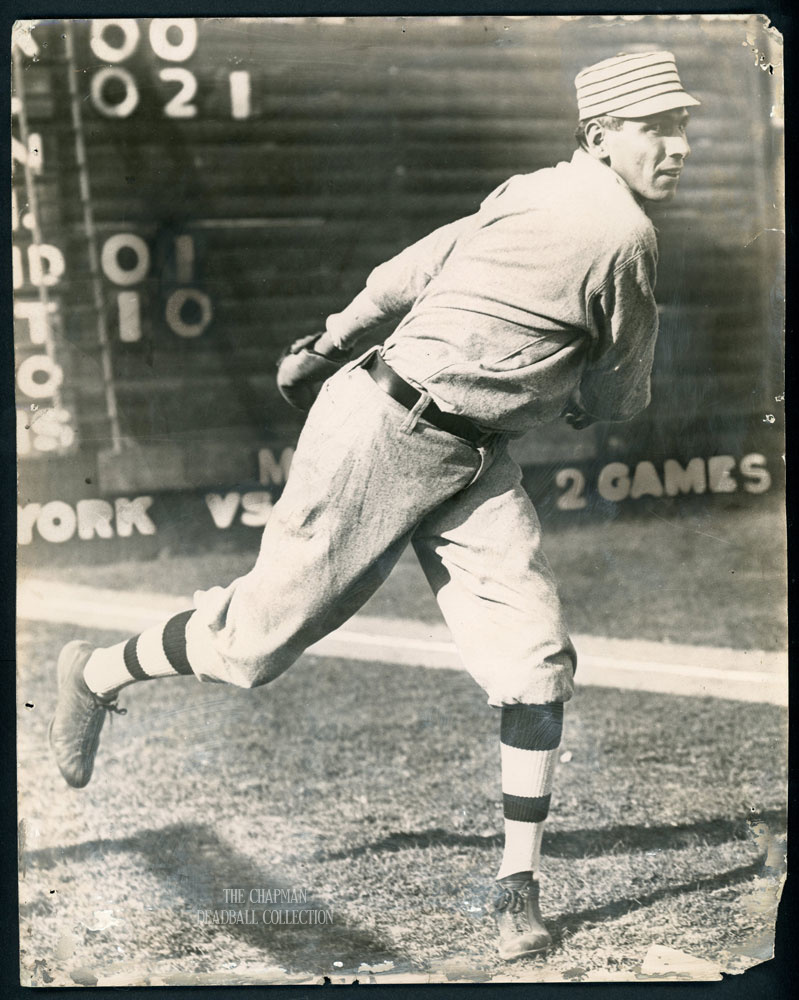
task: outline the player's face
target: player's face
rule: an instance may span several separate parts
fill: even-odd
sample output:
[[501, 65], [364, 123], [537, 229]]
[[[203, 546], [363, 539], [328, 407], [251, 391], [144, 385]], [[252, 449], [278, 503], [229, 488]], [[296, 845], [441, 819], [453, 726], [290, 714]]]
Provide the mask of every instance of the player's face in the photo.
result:
[[626, 119], [619, 130], [605, 130], [604, 136], [605, 148], [611, 168], [621, 176], [632, 190], [645, 200], [660, 202], [668, 201], [676, 191], [685, 160], [690, 153], [686, 132], [689, 115], [683, 107], [638, 119]]

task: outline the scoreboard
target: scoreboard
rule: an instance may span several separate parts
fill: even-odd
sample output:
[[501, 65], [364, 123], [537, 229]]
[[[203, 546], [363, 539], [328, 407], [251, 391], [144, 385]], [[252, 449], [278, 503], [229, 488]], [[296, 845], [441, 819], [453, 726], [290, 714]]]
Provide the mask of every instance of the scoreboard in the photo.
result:
[[285, 342], [315, 330], [359, 291], [371, 268], [437, 226], [468, 213], [502, 180], [570, 157], [574, 144], [574, 75], [583, 65], [628, 48], [663, 47], [675, 52], [686, 87], [702, 101], [691, 122], [692, 157], [674, 204], [653, 210], [661, 251], [658, 279], [661, 327], [651, 408], [630, 424], [594, 427], [579, 434], [566, 427], [542, 428], [518, 445], [518, 458], [563, 511], [586, 509], [593, 496], [610, 503], [694, 493], [768, 493], [777, 475], [782, 447], [782, 137], [780, 48], [761, 18], [679, 17], [150, 18], [18, 22], [14, 30], [12, 118], [12, 237], [18, 436], [23, 504], [69, 503], [77, 533], [79, 502], [89, 525], [110, 521], [118, 499], [181, 490], [203, 491], [214, 522], [235, 492], [239, 511], [261, 524], [269, 497], [281, 487], [302, 420], [282, 402], [274, 387], [274, 363]]

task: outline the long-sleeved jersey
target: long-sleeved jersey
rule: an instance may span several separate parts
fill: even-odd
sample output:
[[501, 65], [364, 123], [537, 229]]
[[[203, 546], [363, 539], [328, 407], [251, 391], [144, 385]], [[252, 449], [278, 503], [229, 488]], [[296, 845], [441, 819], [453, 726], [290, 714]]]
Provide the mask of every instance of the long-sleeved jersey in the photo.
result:
[[439, 228], [371, 272], [364, 290], [344, 312], [330, 316], [327, 328], [337, 345], [348, 348], [367, 327], [393, 317], [402, 318], [384, 346], [385, 360], [406, 379], [428, 392], [441, 409], [467, 416], [483, 427], [516, 434], [556, 418], [574, 400], [595, 419], [626, 421], [647, 405], [658, 318], [653, 294], [658, 249], [654, 227], [624, 181], [606, 165], [579, 149], [570, 161], [508, 180], [485, 199], [476, 213]]

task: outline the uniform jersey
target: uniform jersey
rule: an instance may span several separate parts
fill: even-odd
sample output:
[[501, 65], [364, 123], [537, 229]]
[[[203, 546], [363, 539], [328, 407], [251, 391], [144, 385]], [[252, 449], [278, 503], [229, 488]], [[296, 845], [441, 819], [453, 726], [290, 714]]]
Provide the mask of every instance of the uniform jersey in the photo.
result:
[[477, 213], [442, 227], [374, 269], [354, 310], [331, 316], [327, 326], [338, 346], [348, 348], [370, 323], [403, 317], [383, 348], [385, 359], [404, 378], [428, 392], [442, 410], [465, 415], [483, 427], [513, 434], [558, 418], [569, 402], [576, 400], [596, 420], [627, 420], [648, 405], [657, 320], [654, 290], [657, 250], [654, 227], [624, 181], [608, 167], [580, 149], [568, 163], [511, 178], [485, 199]]

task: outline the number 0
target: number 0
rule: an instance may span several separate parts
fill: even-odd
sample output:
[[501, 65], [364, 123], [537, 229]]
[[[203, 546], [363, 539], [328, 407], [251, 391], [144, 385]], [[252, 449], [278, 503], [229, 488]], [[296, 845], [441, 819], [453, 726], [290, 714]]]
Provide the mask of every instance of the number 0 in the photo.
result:
[[[120, 67], [105, 67], [97, 72], [93, 77], [91, 83], [91, 97], [96, 108], [106, 117], [126, 118], [138, 107], [139, 93], [133, 76], [126, 70]], [[105, 84], [111, 80], [117, 80], [124, 89], [124, 96], [119, 103], [109, 103], [104, 94]]]
[[[151, 47], [156, 55], [163, 59], [176, 62], [184, 61], [190, 57], [196, 48], [198, 33], [196, 20], [192, 18], [177, 18], [173, 19], [159, 18], [154, 18], [150, 25], [149, 35]], [[176, 42], [170, 39], [170, 33], [175, 31], [180, 34], [180, 41]]]
[[[140, 34], [138, 23], [132, 19], [93, 19], [91, 27], [90, 47], [95, 56], [102, 62], [113, 63], [124, 61], [134, 52], [138, 43]], [[110, 28], [115, 29], [122, 34], [123, 39], [120, 45], [114, 45], [109, 43], [106, 38], [106, 31]]]

